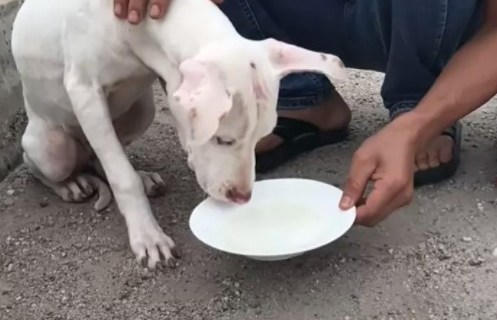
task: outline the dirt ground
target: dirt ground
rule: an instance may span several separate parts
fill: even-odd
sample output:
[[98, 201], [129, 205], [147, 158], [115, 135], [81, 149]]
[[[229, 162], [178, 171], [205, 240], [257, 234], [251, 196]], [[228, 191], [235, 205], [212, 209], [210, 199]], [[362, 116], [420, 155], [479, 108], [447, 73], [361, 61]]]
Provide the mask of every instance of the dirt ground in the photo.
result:
[[[22, 166], [0, 185], [0, 320], [34, 319], [98, 319], [243, 320], [262, 319], [266, 320], [445, 319], [497, 319], [497, 313], [497, 192], [495, 182], [497, 164], [496, 101], [466, 119], [462, 159], [463, 164], [454, 180], [419, 189], [413, 203], [374, 229], [356, 227], [337, 242], [309, 254], [283, 262], [257, 262], [211, 250], [193, 237], [187, 223], [191, 210], [204, 197], [187, 167], [160, 95], [156, 95], [160, 110], [156, 121], [145, 137], [129, 148], [130, 157], [137, 168], [158, 170], [169, 184], [169, 192], [163, 197], [151, 200], [155, 214], [161, 225], [180, 245], [183, 256], [177, 269], [158, 273], [147, 272], [138, 267], [129, 248], [125, 225], [115, 206], [100, 214], [93, 212], [91, 204], [65, 204], [37, 183]], [[354, 109], [353, 132], [349, 142], [315, 151], [265, 177], [297, 176], [317, 179], [337, 184], [343, 181], [353, 151], [361, 141], [385, 123], [386, 114], [378, 94], [381, 76], [356, 71], [347, 82], [337, 86]]]

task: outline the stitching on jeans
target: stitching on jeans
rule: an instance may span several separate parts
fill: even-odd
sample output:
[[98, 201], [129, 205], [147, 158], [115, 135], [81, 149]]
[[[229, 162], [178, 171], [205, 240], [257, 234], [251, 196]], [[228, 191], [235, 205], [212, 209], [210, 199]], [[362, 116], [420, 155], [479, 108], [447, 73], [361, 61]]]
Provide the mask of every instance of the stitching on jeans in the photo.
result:
[[439, 32], [435, 40], [434, 48], [432, 54], [431, 68], [433, 69], [436, 65], [437, 57], [439, 56], [443, 39], [445, 35], [447, 26], [448, 10], [448, 0], [441, 0], [441, 19], [440, 19], [438, 28]]
[[266, 36], [259, 24], [255, 16], [255, 14], [248, 0], [238, 0], [239, 3], [246, 17], [253, 25], [253, 26], [262, 38], [266, 38]]

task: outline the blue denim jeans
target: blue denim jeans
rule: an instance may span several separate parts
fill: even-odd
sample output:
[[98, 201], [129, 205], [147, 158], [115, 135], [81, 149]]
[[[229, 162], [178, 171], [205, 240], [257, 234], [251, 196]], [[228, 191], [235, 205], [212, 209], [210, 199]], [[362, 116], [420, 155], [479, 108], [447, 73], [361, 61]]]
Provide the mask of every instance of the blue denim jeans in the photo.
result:
[[[385, 72], [381, 93], [385, 106], [392, 117], [399, 113], [412, 109], [428, 91], [452, 55], [468, 40], [475, 34], [483, 20], [483, 0], [227, 0], [220, 7], [229, 18], [242, 36], [256, 40], [270, 37], [313, 50], [334, 54], [340, 57], [347, 67]], [[329, 97], [335, 88], [322, 74], [310, 73], [290, 74], [281, 81], [278, 108], [288, 110], [313, 107]]]

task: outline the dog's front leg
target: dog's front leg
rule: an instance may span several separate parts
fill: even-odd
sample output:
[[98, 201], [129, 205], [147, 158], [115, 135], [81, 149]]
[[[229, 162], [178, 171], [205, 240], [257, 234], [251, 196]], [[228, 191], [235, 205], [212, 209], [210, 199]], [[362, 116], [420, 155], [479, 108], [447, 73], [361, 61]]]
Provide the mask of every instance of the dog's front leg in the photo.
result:
[[82, 79], [75, 71], [66, 75], [65, 85], [68, 92], [77, 118], [83, 131], [101, 164], [114, 194], [117, 204], [125, 219], [128, 228], [130, 245], [139, 262], [147, 264], [150, 269], [154, 269], [161, 264], [161, 254], [168, 265], [174, 265], [174, 242], [162, 230], [154, 218], [140, 178], [129, 162], [115, 132], [108, 110], [107, 102], [100, 87], [90, 81]]

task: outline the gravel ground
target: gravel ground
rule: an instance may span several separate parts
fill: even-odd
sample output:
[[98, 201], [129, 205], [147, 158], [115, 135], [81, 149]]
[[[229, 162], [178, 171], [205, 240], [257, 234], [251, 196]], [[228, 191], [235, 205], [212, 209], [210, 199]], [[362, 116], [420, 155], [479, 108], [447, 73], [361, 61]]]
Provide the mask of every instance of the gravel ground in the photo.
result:
[[[461, 168], [454, 180], [418, 189], [414, 202], [374, 229], [356, 227], [334, 244], [308, 254], [285, 262], [258, 262], [217, 252], [206, 247], [194, 238], [187, 225], [190, 210], [204, 198], [187, 167], [165, 109], [160, 110], [156, 121], [145, 137], [130, 148], [129, 155], [137, 168], [158, 170], [169, 184], [169, 192], [164, 197], [151, 200], [154, 211], [162, 227], [179, 243], [184, 254], [177, 269], [158, 273], [147, 272], [137, 266], [129, 248], [124, 222], [114, 206], [100, 214], [94, 212], [90, 204], [65, 204], [38, 183], [21, 167], [0, 184], [0, 320], [35, 319], [147, 319], [194, 320], [263, 319], [268, 320], [353, 319], [497, 319], [497, 210], [495, 176], [497, 153], [494, 144], [497, 140], [495, 106], [497, 102], [493, 102], [467, 118]], [[316, 151], [285, 166], [269, 176], [294, 176], [312, 178], [338, 184], [343, 181], [353, 151], [363, 139], [381, 127], [387, 119], [378, 94], [381, 75], [355, 71], [349, 80], [338, 87], [354, 110], [353, 133], [350, 142]], [[162, 95], [157, 94], [158, 106], [164, 106]]]

